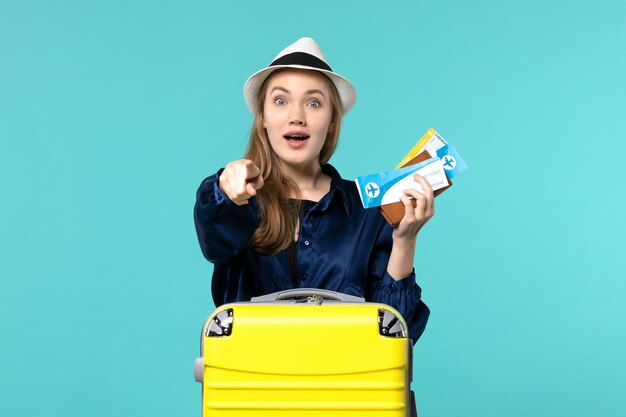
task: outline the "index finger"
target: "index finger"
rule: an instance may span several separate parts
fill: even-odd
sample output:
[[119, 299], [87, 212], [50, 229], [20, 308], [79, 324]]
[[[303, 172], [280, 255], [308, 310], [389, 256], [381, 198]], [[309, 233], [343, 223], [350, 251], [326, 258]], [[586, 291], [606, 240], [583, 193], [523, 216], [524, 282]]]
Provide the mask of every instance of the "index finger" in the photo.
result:
[[254, 165], [253, 161], [249, 160], [246, 160], [246, 180], [250, 180], [256, 178], [260, 175], [260, 172], [259, 168]]
[[423, 190], [423, 193], [427, 198], [432, 199], [433, 197], [433, 192], [432, 188], [426, 179], [422, 176], [418, 174], [413, 174], [414, 179], [419, 182]]

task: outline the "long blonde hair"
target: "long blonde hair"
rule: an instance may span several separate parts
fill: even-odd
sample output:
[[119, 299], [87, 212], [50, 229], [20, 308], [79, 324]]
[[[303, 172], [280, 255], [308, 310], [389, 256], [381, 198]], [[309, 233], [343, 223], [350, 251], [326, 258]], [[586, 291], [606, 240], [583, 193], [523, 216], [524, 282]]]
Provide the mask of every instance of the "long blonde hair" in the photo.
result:
[[[257, 200], [260, 212], [260, 222], [249, 243], [250, 247], [260, 253], [267, 255], [274, 255], [286, 248], [293, 242], [296, 230], [300, 208], [298, 204], [289, 204], [289, 196], [299, 195], [298, 185], [289, 177], [282, 172], [278, 158], [272, 148], [266, 131], [263, 126], [264, 103], [269, 79], [282, 70], [277, 70], [266, 79], [260, 89], [245, 158], [252, 160], [260, 170], [264, 183], [263, 187], [257, 191]], [[320, 165], [324, 165], [329, 161], [337, 146], [342, 116], [339, 96], [335, 86], [330, 79], [327, 79], [329, 85], [331, 110], [331, 120], [325, 142], [320, 152], [319, 159]]]

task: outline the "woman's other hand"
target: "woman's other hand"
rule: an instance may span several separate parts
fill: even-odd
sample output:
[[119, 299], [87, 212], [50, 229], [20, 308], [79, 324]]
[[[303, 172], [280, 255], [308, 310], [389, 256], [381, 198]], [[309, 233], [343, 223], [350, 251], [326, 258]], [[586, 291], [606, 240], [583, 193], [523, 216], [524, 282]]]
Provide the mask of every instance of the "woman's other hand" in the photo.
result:
[[[407, 189], [401, 197], [401, 200], [405, 207], [405, 214], [398, 226], [394, 229], [393, 236], [394, 240], [401, 239], [414, 240], [420, 230], [434, 214], [434, 199], [433, 190], [425, 178], [417, 174], [413, 174], [414, 179], [421, 185], [423, 192], [420, 192], [414, 189]], [[415, 206], [413, 204], [414, 200]]]
[[258, 189], [262, 187], [264, 183], [258, 167], [254, 165], [253, 161], [246, 159], [231, 161], [225, 168], [219, 178], [219, 186], [221, 191], [232, 200], [235, 204], [240, 205], [248, 204], [248, 201], [251, 197], [256, 195]]

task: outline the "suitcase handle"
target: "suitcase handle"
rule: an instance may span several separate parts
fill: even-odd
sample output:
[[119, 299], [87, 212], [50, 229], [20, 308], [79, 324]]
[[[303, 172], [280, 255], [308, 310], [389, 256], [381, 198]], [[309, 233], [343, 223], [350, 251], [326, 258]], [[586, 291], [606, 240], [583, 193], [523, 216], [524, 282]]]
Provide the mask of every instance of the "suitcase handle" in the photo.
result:
[[328, 290], [313, 288], [299, 288], [297, 289], [292, 289], [273, 293], [257, 297], [252, 297], [251, 302], [270, 302], [288, 299], [289, 298], [298, 297], [317, 296], [326, 299], [347, 302], [365, 302], [364, 298]]

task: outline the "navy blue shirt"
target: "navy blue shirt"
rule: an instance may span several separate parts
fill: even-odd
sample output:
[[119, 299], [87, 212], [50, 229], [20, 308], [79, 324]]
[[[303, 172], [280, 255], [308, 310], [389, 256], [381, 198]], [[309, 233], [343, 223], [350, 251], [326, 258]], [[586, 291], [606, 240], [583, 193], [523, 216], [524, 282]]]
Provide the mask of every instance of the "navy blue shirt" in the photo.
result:
[[301, 287], [320, 288], [363, 297], [368, 301], [378, 302], [390, 305], [400, 312], [407, 322], [410, 338], [416, 341], [424, 330], [430, 311], [421, 300], [421, 288], [416, 284], [414, 271], [406, 278], [396, 281], [386, 272], [392, 246], [392, 228], [384, 219], [377, 209], [364, 209], [354, 182], [343, 180], [333, 167], [328, 164], [322, 167], [323, 172], [331, 177], [330, 191], [305, 215], [300, 225], [297, 252], [297, 279], [293, 281], [285, 251], [273, 256], [263, 255], [247, 246], [257, 226], [260, 216], [256, 198], [252, 197], [247, 205], [237, 205], [219, 190], [219, 177], [223, 169], [203, 181], [198, 190], [194, 213], [195, 226], [202, 251], [205, 257], [214, 264], [212, 294], [216, 306], [235, 301], [249, 301], [251, 297], [294, 288], [294, 281]]

